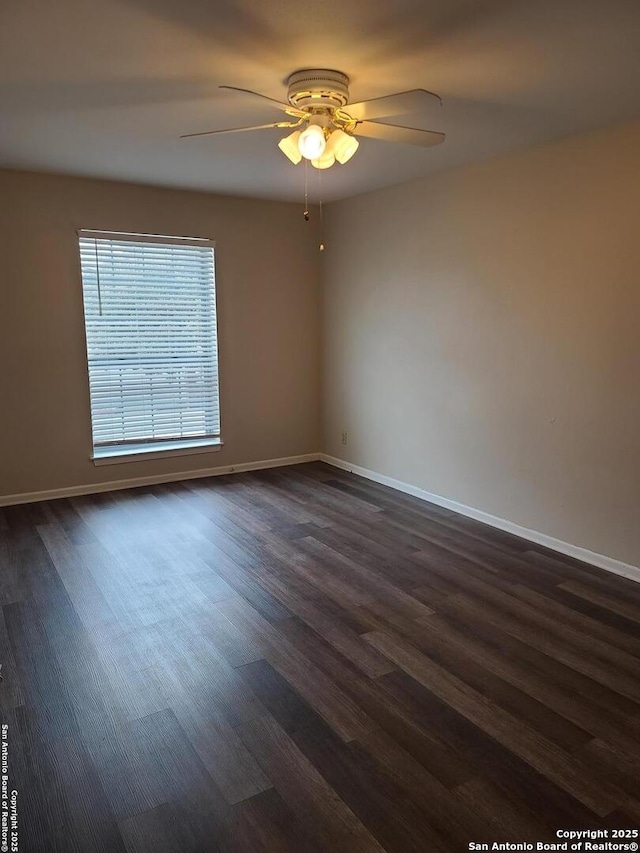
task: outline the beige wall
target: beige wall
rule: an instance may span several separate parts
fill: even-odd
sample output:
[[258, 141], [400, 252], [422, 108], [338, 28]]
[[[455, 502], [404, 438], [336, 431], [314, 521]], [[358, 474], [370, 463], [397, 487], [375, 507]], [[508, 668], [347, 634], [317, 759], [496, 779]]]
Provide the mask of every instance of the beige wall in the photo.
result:
[[[571, 139], [502, 159], [330, 205], [324, 267], [324, 448], [328, 453], [557, 538], [640, 566], [640, 123]], [[340, 445], [341, 430], [349, 430], [348, 447]]]
[[[317, 451], [319, 444], [319, 382], [317, 237], [303, 219], [299, 205], [218, 197], [207, 194], [0, 170], [0, 408], [0, 496], [255, 461]], [[79, 263], [75, 230], [80, 227], [137, 232], [212, 236], [217, 242], [217, 265], [222, 431], [226, 446], [219, 452], [98, 467], [90, 461], [91, 437]]]

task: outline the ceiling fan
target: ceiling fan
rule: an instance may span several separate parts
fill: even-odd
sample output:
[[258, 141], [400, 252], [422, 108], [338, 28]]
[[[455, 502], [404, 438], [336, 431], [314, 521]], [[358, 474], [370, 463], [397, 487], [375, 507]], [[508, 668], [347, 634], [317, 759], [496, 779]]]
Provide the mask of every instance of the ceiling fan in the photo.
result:
[[292, 73], [288, 79], [288, 104], [253, 91], [231, 86], [220, 86], [224, 90], [241, 93], [268, 103], [286, 114], [290, 119], [259, 125], [184, 134], [180, 138], [187, 138], [274, 128], [286, 128], [294, 131], [281, 139], [277, 146], [292, 163], [299, 164], [304, 157], [317, 169], [328, 169], [336, 163], [345, 164], [355, 153], [359, 146], [358, 136], [422, 146], [433, 146], [444, 142], [445, 133], [380, 122], [379, 119], [419, 112], [432, 104], [441, 105], [441, 98], [425, 89], [415, 89], [357, 103], [349, 104], [349, 78], [342, 72], [325, 69], [305, 69]]

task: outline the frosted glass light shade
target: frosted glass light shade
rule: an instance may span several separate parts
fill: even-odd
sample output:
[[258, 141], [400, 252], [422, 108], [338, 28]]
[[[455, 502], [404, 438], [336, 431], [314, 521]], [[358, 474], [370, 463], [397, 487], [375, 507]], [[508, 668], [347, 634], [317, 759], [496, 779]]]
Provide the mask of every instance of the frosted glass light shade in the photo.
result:
[[298, 148], [301, 155], [307, 159], [312, 160], [322, 157], [326, 144], [324, 133], [321, 127], [317, 125], [309, 125], [300, 135], [298, 141]]
[[279, 148], [282, 152], [294, 165], [299, 163], [302, 158], [298, 145], [298, 141], [301, 134], [301, 131], [296, 131], [282, 138], [278, 144]]
[[314, 168], [322, 170], [327, 169], [334, 165], [336, 159], [334, 154], [330, 151], [325, 150], [321, 157], [312, 159], [311, 164]]
[[356, 152], [359, 146], [359, 141], [354, 137], [337, 128], [331, 135], [332, 150], [335, 155], [335, 159], [341, 164], [346, 164]]

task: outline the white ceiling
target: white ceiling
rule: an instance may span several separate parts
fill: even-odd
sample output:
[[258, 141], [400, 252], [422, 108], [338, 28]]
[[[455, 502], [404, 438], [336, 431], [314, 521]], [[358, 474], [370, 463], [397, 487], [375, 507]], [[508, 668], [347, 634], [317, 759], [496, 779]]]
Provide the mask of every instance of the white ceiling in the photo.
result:
[[[251, 88], [284, 100], [287, 74], [301, 67], [334, 67], [350, 75], [352, 102], [421, 86], [441, 94], [444, 104], [441, 123], [449, 138], [440, 148], [425, 149], [364, 139], [354, 160], [323, 173], [323, 197], [330, 201], [578, 131], [634, 118], [640, 111], [640, 1], [634, 0], [208, 0], [5, 0], [0, 5], [0, 165], [94, 176], [279, 199], [300, 199], [303, 186], [303, 168], [291, 165], [276, 148], [279, 130], [179, 141], [180, 133], [279, 120], [281, 113], [217, 89], [220, 84]], [[318, 173], [310, 169], [313, 190]]]

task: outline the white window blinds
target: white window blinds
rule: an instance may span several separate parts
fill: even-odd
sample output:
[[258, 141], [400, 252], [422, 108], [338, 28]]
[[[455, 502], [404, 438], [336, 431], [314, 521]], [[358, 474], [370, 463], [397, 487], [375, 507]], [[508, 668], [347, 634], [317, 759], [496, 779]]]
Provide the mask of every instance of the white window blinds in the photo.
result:
[[94, 448], [220, 436], [218, 385], [214, 258], [213, 243], [205, 240], [79, 231]]

